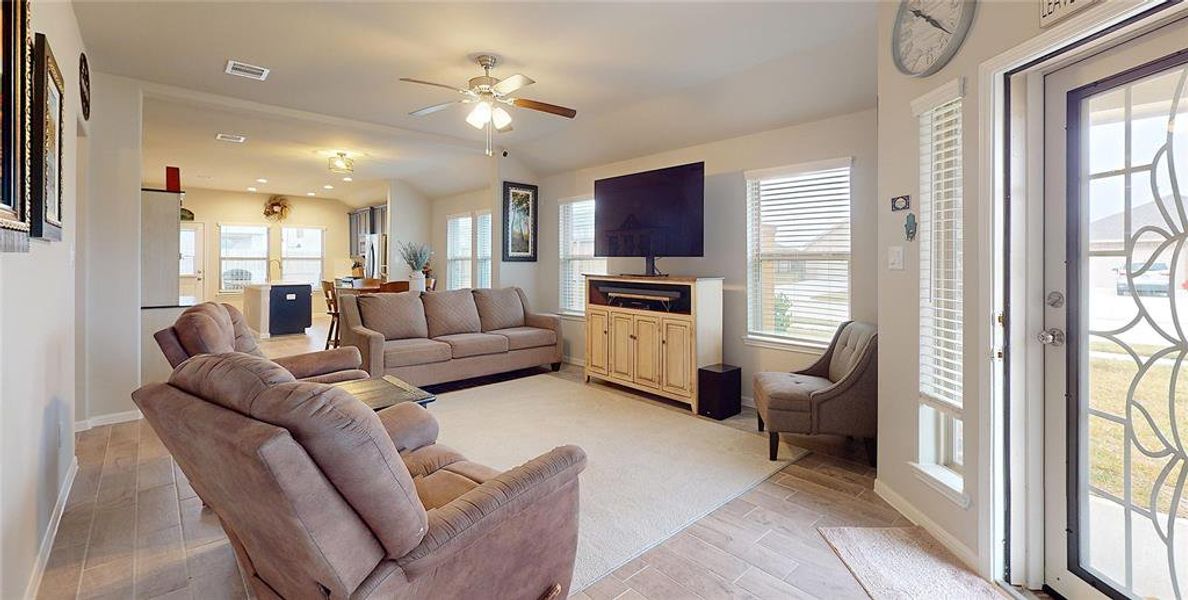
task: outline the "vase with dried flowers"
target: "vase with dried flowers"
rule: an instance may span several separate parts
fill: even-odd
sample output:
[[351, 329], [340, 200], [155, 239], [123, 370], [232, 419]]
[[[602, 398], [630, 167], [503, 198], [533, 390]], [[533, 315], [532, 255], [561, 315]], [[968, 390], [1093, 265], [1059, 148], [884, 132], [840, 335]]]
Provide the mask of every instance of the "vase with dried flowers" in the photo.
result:
[[409, 281], [410, 285], [410, 291], [425, 291], [425, 278], [424, 269], [428, 265], [433, 253], [430, 247], [426, 244], [415, 242], [399, 242], [398, 247], [401, 258], [410, 269]]

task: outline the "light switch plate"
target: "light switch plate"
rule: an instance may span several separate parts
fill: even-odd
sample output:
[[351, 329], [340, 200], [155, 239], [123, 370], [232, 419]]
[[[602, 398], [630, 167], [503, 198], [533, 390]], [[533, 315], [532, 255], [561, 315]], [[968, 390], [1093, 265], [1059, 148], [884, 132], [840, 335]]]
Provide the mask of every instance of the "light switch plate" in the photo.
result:
[[902, 246], [888, 246], [887, 263], [888, 270], [899, 271], [904, 270], [904, 250]]

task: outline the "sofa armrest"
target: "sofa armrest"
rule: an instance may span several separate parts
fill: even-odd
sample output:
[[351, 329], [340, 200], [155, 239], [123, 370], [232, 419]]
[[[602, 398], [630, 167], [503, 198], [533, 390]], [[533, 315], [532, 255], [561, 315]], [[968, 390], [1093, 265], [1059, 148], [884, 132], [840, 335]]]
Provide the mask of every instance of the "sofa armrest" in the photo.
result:
[[385, 339], [382, 333], [357, 325], [342, 329], [342, 345], [357, 348], [362, 357], [362, 368], [368, 372], [372, 377], [378, 377], [384, 375], [384, 367], [383, 348]]
[[[585, 452], [575, 446], [562, 446], [502, 474], [470, 490], [444, 506], [429, 511], [428, 532], [418, 546], [397, 561], [410, 579], [429, 571], [450, 560], [452, 555], [491, 533], [504, 522], [540, 502], [546, 502], [556, 492], [571, 484], [576, 486], [578, 476], [586, 465]], [[567, 518], [577, 519], [576, 494], [572, 506], [560, 508], [573, 514]], [[540, 518], [555, 518], [553, 511], [540, 510]]]
[[303, 379], [340, 371], [358, 369], [361, 363], [361, 354], [356, 348], [348, 347], [337, 348], [277, 358], [273, 360], [291, 373], [298, 379]]
[[426, 409], [414, 402], [404, 402], [379, 411], [377, 415], [395, 446], [398, 452], [413, 450], [435, 443], [439, 433], [439, 426], [436, 420]]
[[560, 339], [561, 334], [561, 320], [559, 316], [553, 314], [533, 313], [525, 313], [525, 318], [524, 322], [525, 326], [555, 331]]

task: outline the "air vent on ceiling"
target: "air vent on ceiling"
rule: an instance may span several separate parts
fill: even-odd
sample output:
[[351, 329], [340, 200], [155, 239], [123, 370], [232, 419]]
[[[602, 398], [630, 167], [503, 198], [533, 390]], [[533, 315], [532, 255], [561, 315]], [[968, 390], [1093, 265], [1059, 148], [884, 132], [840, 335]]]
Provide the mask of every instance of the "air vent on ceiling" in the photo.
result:
[[238, 134], [218, 133], [216, 136], [216, 140], [224, 142], [237, 143], [243, 143], [246, 141], [246, 137]]
[[270, 69], [233, 60], [228, 60], [225, 71], [228, 74], [262, 81], [266, 79], [270, 72]]

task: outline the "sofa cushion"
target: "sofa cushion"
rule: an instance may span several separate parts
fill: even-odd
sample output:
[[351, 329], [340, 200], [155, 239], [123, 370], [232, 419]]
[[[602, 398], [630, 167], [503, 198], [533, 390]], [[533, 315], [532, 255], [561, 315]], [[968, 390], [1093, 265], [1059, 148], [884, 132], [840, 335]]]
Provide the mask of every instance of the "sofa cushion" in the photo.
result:
[[385, 341], [383, 352], [385, 368], [389, 368], [410, 366], [448, 361], [451, 357], [451, 346], [447, 343], [421, 338], [410, 338], [406, 339]]
[[473, 290], [475, 301], [481, 321], [482, 331], [486, 332], [524, 326], [525, 310], [518, 289], [513, 287], [498, 289], [477, 289]]
[[515, 350], [556, 345], [556, 331], [532, 327], [514, 327], [503, 329], [494, 330], [488, 333], [504, 336], [508, 339], [509, 350]]
[[474, 356], [505, 353], [509, 351], [509, 338], [499, 335], [479, 333], [464, 333], [443, 336], [434, 338], [435, 341], [448, 343], [452, 350], [452, 357], [456, 359]]
[[762, 372], [755, 375], [753, 385], [757, 403], [768, 409], [802, 412], [811, 412], [811, 393], [833, 385], [828, 379], [809, 375], [777, 372]]
[[481, 323], [472, 292], [468, 289], [426, 293], [422, 298], [428, 329], [428, 337], [432, 338], [461, 333], [477, 333], [481, 331]]
[[357, 297], [360, 318], [364, 327], [383, 334], [386, 340], [428, 337], [428, 328], [420, 292], [362, 294]]

